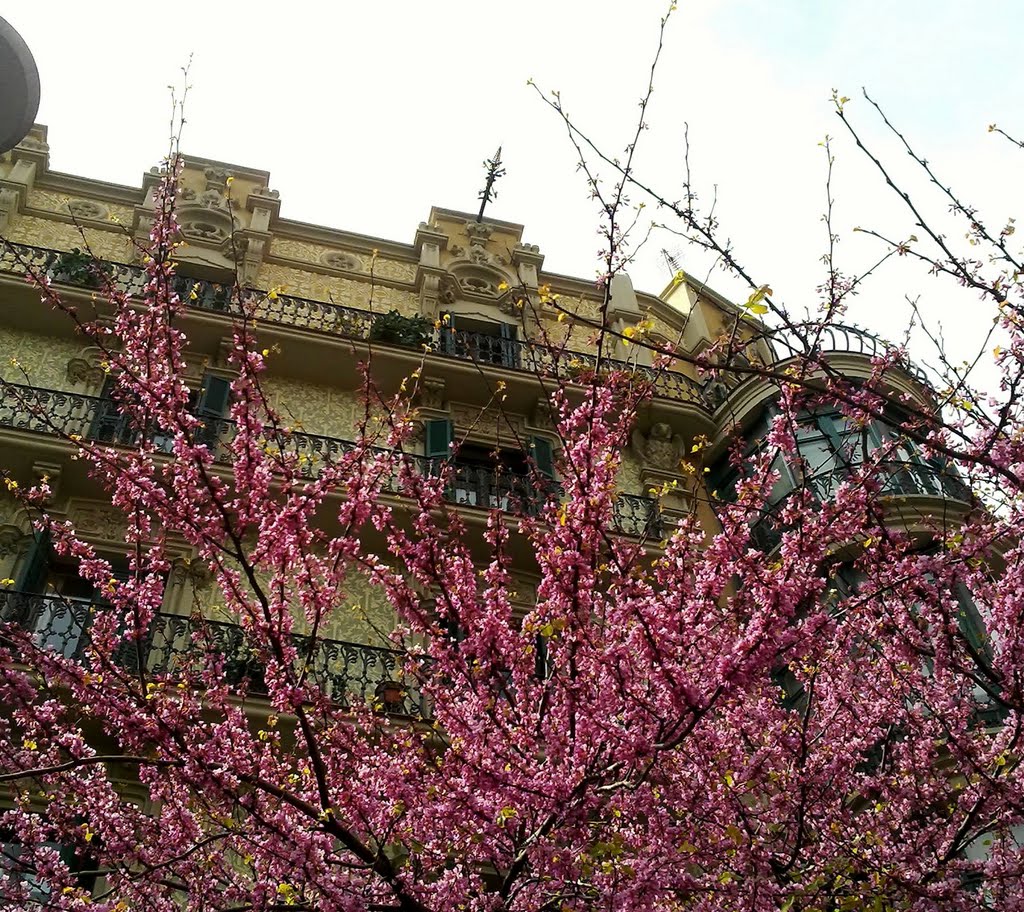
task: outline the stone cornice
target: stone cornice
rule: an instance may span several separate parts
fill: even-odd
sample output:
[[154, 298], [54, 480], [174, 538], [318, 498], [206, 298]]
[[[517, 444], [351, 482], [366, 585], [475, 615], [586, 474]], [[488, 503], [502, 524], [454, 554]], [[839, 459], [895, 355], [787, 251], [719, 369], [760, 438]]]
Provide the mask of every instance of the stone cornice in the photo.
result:
[[141, 204], [144, 198], [144, 193], [141, 187], [133, 187], [96, 180], [60, 172], [46, 171], [38, 177], [35, 186], [39, 189], [49, 190], [72, 196], [79, 196], [130, 206]]

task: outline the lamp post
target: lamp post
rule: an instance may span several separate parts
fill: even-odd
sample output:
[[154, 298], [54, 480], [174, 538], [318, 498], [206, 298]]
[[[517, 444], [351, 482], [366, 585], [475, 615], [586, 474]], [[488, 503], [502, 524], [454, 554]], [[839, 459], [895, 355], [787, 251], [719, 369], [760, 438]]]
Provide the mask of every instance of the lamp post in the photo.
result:
[[14, 148], [29, 132], [37, 114], [40, 97], [40, 88], [38, 70], [30, 50], [16, 30], [4, 19], [0, 17], [0, 154]]

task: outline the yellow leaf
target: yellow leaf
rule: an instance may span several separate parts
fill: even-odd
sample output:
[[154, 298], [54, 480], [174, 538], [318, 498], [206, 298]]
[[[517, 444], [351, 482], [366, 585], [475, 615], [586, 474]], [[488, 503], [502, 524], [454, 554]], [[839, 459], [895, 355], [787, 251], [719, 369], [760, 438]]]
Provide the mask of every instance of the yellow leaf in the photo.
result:
[[773, 293], [771, 288], [767, 285], [762, 285], [757, 288], [749, 297], [743, 306], [747, 310], [759, 315], [767, 313], [769, 309], [762, 301]]

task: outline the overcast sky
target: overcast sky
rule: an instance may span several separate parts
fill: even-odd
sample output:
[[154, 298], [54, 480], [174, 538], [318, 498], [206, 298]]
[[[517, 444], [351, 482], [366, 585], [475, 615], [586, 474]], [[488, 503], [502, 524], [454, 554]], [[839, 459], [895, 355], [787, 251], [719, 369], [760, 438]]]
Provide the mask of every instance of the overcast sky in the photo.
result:
[[[37, 56], [44, 93], [38, 119], [49, 126], [53, 168], [135, 186], [167, 148], [168, 84], [180, 81], [180, 67], [194, 54], [183, 149], [194, 154], [269, 170], [287, 217], [409, 242], [432, 204], [475, 211], [482, 162], [501, 142], [507, 171], [491, 214], [526, 225], [525, 241], [540, 244], [550, 270], [584, 276], [596, 273], [597, 215], [574, 168], [576, 156], [556, 118], [527, 86], [527, 78], [559, 91], [578, 124], [613, 152], [629, 140], [654, 47], [664, 0], [438, 0], [434, 2], [230, 3], [48, 2], [3, 11]], [[848, 112], [900, 169], [903, 162], [858, 94], [864, 85], [937, 168], [998, 221], [1021, 211], [1020, 158], [985, 128], [993, 122], [1024, 135], [1024, 69], [1017, 65], [1024, 10], [1020, 0], [681, 0], [670, 27], [638, 166], [641, 175], [671, 198], [679, 188], [683, 123], [689, 122], [694, 174], [707, 199], [717, 184], [721, 221], [750, 270], [792, 307], [814, 306], [823, 249], [824, 155], [818, 144], [827, 132], [836, 136], [836, 225], [843, 237], [841, 265], [854, 272], [878, 251], [851, 227], [877, 225], [905, 237], [914, 229], [855, 151], [828, 103], [833, 86], [854, 99]], [[892, 334], [903, 320], [902, 294], [923, 293], [923, 304], [949, 321], [969, 319], [970, 308], [903, 263], [867, 287], [849, 317]], [[631, 270], [636, 287], [657, 293], [671, 276], [658, 251], [676, 251], [683, 267], [705, 279], [708, 263], [670, 237], [655, 237]], [[730, 278], [714, 272], [709, 281], [728, 293], [742, 293]]]

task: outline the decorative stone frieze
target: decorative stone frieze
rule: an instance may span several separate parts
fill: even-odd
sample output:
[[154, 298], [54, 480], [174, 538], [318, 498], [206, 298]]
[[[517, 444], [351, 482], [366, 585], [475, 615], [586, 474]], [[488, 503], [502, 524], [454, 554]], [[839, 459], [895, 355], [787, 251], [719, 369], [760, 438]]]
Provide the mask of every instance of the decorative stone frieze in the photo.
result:
[[126, 522], [123, 512], [104, 502], [73, 500], [68, 505], [68, 516], [78, 535], [88, 539], [93, 539], [123, 545], [126, 533]]

